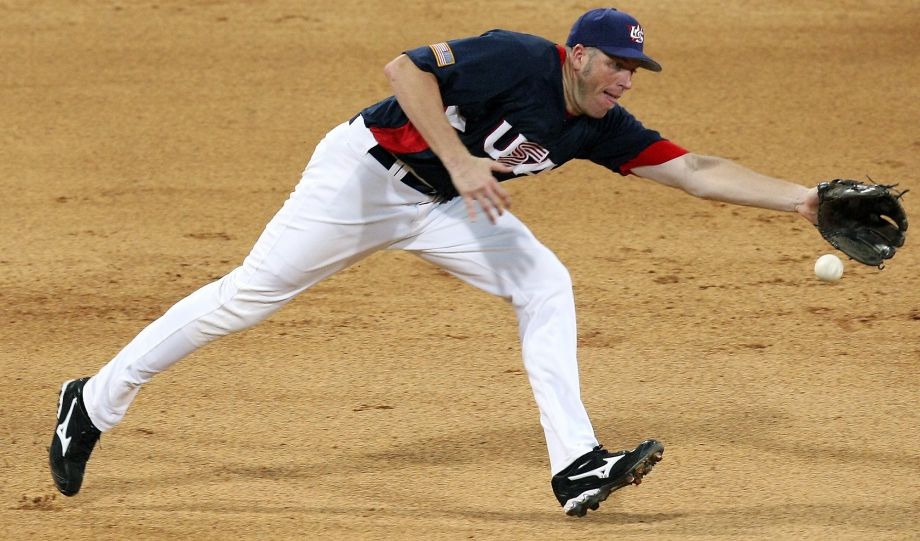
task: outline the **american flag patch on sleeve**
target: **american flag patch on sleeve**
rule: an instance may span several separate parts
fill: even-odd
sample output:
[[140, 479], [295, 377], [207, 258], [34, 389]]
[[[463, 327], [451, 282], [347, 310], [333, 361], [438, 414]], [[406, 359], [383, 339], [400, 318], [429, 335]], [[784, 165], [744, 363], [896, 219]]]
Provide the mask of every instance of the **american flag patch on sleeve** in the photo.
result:
[[429, 45], [436, 59], [438, 67], [443, 67], [451, 65], [455, 63], [455, 57], [449, 45], [445, 42]]

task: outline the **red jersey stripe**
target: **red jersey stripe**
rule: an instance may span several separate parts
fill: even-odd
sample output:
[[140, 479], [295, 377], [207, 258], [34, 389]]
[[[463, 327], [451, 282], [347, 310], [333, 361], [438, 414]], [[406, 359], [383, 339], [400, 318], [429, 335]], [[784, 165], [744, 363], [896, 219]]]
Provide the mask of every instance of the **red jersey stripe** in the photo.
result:
[[427, 150], [429, 146], [422, 136], [411, 122], [407, 123], [399, 127], [394, 128], [372, 127], [369, 129], [379, 145], [388, 151], [395, 154], [408, 154], [420, 152]]
[[660, 140], [650, 145], [634, 158], [620, 166], [619, 170], [623, 175], [631, 174], [633, 168], [645, 166], [659, 165], [688, 153], [689, 151], [667, 140]]

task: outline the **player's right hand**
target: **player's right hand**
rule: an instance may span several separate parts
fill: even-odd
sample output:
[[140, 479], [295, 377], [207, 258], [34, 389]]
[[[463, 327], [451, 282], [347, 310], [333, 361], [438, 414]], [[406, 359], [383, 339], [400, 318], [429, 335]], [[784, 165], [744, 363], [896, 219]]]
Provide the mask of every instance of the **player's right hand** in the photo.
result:
[[476, 203], [490, 220], [493, 225], [506, 209], [510, 208], [511, 200], [509, 195], [494, 176], [493, 172], [512, 173], [512, 168], [489, 158], [482, 158], [470, 156], [470, 159], [449, 170], [453, 184], [463, 198], [471, 221], [476, 221]]

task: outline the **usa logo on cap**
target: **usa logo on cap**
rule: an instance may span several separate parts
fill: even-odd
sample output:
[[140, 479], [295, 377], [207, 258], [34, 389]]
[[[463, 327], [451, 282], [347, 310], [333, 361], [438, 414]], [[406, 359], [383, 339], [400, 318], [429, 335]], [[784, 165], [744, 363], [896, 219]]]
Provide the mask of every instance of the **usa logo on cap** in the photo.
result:
[[630, 39], [634, 42], [640, 44], [644, 42], [644, 31], [640, 25], [630, 25]]

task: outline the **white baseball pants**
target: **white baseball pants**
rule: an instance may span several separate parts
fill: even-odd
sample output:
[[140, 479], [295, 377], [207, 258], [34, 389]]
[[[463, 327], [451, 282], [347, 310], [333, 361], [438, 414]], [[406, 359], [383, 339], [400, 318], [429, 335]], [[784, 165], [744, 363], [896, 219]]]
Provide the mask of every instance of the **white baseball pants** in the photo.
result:
[[294, 192], [264, 230], [242, 266], [184, 298], [148, 326], [93, 377], [84, 388], [84, 399], [91, 420], [102, 432], [111, 429], [122, 419], [142, 384], [208, 342], [259, 323], [310, 286], [383, 248], [408, 250], [478, 288], [511, 301], [518, 319], [524, 365], [539, 409], [553, 474], [598, 444], [581, 399], [576, 354], [576, 317], [571, 281], [566, 267], [509, 211], [493, 225], [483, 216], [471, 223], [461, 197], [439, 204], [399, 181], [366, 152], [376, 143], [359, 116], [353, 123], [338, 125], [319, 143]]

